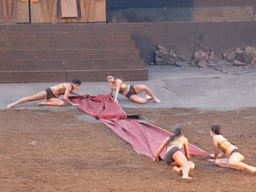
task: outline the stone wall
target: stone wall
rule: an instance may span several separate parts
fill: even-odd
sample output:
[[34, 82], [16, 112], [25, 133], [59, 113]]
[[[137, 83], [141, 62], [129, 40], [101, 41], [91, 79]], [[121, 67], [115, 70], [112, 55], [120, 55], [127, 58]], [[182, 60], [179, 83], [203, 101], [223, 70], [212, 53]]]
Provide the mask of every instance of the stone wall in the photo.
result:
[[162, 1], [153, 0], [149, 2], [143, 3], [143, 1], [138, 2], [134, 0], [127, 1], [123, 0], [118, 1], [112, 0], [114, 1], [107, 1], [107, 9], [106, 13], [107, 18], [107, 22], [117, 22], [121, 23], [138, 22], [171, 22], [194, 21], [220, 21], [243, 20], [253, 20], [253, 15], [255, 15], [256, 6], [256, 2], [253, 0], [234, 0], [230, 1], [226, 0], [206, 1], [200, 0], [184, 0]]
[[132, 38], [136, 43], [136, 48], [140, 49], [140, 56], [145, 59], [146, 63], [150, 61], [152, 57], [152, 53], [156, 50], [157, 46], [161, 45], [169, 50], [173, 50], [175, 53], [184, 55], [189, 58], [194, 52], [200, 50], [201, 48], [208, 49], [212, 48], [216, 56], [220, 57], [222, 51], [231, 51], [238, 47], [245, 48], [243, 47], [256, 45], [256, 21], [234, 21], [230, 22], [226, 21], [227, 22], [191, 22], [169, 23], [137, 23], [115, 24], [109, 23], [107, 27], [112, 27], [116, 29], [120, 28], [132, 34]]

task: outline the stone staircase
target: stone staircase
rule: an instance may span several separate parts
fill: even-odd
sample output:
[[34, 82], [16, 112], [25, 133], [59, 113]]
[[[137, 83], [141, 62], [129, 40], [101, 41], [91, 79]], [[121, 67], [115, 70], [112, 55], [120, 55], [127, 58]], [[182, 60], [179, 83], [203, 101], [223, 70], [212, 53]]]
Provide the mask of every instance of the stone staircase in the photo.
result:
[[126, 80], [148, 80], [148, 72], [144, 67], [144, 59], [140, 58], [140, 51], [135, 48], [135, 43], [132, 39], [132, 34], [126, 32], [121, 30], [116, 30], [106, 24], [38, 24], [17, 24], [15, 25], [0, 25], [0, 83], [16, 83], [51, 82], [69, 82], [75, 78], [80, 78], [83, 82], [102, 81], [106, 81], [106, 73], [111, 72], [117, 77], [121, 77]]

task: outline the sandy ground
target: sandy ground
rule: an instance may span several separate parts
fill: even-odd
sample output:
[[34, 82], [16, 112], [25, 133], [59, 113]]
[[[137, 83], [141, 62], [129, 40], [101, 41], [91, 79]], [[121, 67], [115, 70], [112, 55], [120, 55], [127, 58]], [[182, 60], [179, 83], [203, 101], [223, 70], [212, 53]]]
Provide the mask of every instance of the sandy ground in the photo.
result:
[[[129, 144], [124, 141], [99, 121], [94, 120], [82, 112], [76, 109], [67, 111], [47, 111], [43, 108], [39, 110], [18, 109], [4, 110], [0, 111], [1, 122], [0, 127], [0, 192], [29, 191], [105, 191], [109, 192], [120, 191], [207, 191], [256, 191], [256, 175], [232, 169], [219, 167], [208, 161], [209, 157], [201, 156], [193, 156], [191, 159], [197, 167], [189, 173], [193, 180], [182, 180], [180, 174], [174, 172], [172, 168], [168, 166], [163, 162], [154, 162], [149, 158], [136, 153]], [[256, 137], [255, 125], [256, 121], [256, 108], [251, 108], [228, 111], [203, 111], [196, 109], [173, 108], [167, 109], [127, 109], [127, 114], [140, 114], [147, 122], [158, 126], [171, 132], [177, 127], [182, 126], [190, 143], [208, 152], [213, 152], [213, 144], [209, 131], [211, 124], [219, 124], [222, 128], [225, 137], [240, 148], [245, 156], [246, 163], [256, 166], [256, 147], [255, 143]]]

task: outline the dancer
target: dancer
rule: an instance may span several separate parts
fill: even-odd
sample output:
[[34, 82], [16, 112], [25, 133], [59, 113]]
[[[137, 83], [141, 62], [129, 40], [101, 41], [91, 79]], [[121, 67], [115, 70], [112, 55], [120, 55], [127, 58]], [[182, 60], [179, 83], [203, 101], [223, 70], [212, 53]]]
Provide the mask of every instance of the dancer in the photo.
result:
[[[188, 175], [190, 169], [194, 169], [195, 165], [193, 162], [189, 161], [188, 141], [186, 137], [184, 137], [184, 132], [182, 128], [177, 128], [174, 135], [166, 138], [160, 147], [155, 156], [153, 160], [156, 161], [158, 160], [161, 153], [166, 146], [167, 150], [165, 155], [164, 160], [169, 166], [174, 166], [174, 170], [179, 172], [182, 171], [182, 178], [187, 179], [191, 179]], [[184, 157], [184, 155], [181, 151], [181, 150], [184, 145], [185, 155]]]
[[[251, 166], [244, 163], [241, 161], [244, 161], [244, 157], [241, 153], [239, 149], [234, 145], [227, 141], [227, 139], [223, 137], [223, 136], [220, 131], [220, 126], [216, 125], [212, 125], [210, 133], [213, 138], [214, 148], [214, 156], [212, 155], [214, 159], [214, 163], [219, 166], [233, 168], [240, 170], [244, 171], [242, 170], [246, 169], [252, 173], [255, 173], [256, 171], [256, 167]], [[218, 153], [218, 149], [219, 149], [224, 153], [218, 154]], [[226, 155], [230, 157], [228, 158], [220, 158], [218, 157], [223, 157]]]
[[[119, 94], [120, 93], [125, 96], [130, 100], [137, 103], [146, 104], [149, 99], [153, 99], [156, 103], [160, 103], [160, 100], [156, 98], [148, 87], [144, 85], [126, 85], [123, 80], [116, 78], [110, 73], [109, 73], [105, 76], [107, 76], [107, 80], [110, 84], [110, 90], [111, 96], [114, 89], [115, 91], [115, 95], [114, 100], [118, 103], [117, 99]], [[142, 92], [144, 91], [147, 95], [147, 96], [143, 98], [137, 95]]]
[[71, 105], [73, 106], [77, 106], [79, 104], [75, 104], [70, 101], [68, 97], [69, 93], [77, 94], [72, 91], [79, 88], [81, 84], [81, 82], [79, 79], [75, 79], [71, 82], [73, 83], [64, 83], [54, 86], [50, 87], [43, 91], [42, 91], [39, 93], [31, 96], [25, 97], [15, 102], [8, 105], [7, 106], [6, 108], [9, 109], [15, 106], [16, 105], [23, 104], [27, 102], [47, 99], [47, 101], [43, 101], [40, 103], [38, 103], [38, 106], [46, 105], [53, 106], [64, 106], [65, 104], [65, 102], [63, 100], [59, 99], [60, 95], [64, 95], [63, 99]]

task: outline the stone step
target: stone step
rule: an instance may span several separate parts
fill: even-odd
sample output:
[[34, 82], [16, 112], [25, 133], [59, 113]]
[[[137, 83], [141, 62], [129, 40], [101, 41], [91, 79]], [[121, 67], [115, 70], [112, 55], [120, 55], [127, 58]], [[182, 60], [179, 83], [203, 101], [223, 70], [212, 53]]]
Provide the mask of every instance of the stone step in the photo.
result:
[[85, 60], [87, 59], [81, 60], [74, 60], [52, 59], [51, 60], [45, 59], [39, 60], [25, 59], [1, 59], [0, 62], [0, 71], [38, 71], [61, 70], [97, 70], [120, 69], [143, 69], [144, 67], [144, 59], [138, 58], [140, 59], [105, 59]]
[[29, 49], [135, 49], [135, 42], [133, 41], [81, 41], [24, 41], [20, 40], [18, 41], [0, 41], [0, 50], [17, 49], [15, 50], [20, 49], [24, 50]]
[[107, 70], [103, 70], [83, 71], [78, 70], [80, 71], [71, 70], [67, 71], [67, 82], [70, 82], [75, 78], [81, 79], [81, 81], [86, 82], [105, 81], [106, 81], [106, 74], [110, 72], [116, 76], [117, 77], [121, 77], [127, 81], [137, 81], [148, 80], [148, 70], [146, 69], [117, 69], [115, 70], [110, 70], [112, 71]]
[[6, 25], [1, 25], [0, 30], [1, 33], [42, 33], [63, 32], [69, 32], [76, 33], [80, 32], [85, 33], [101, 33], [105, 32], [112, 33], [129, 33], [133, 30], [129, 25], [125, 24], [126, 25], [118, 24], [104, 23], [100, 23], [94, 24], [96, 23], [77, 24], [73, 23], [74, 24], [71, 23], [67, 24], [26, 24]]
[[87, 59], [93, 60], [98, 59], [109, 59], [113, 58], [118, 59], [123, 59], [140, 58], [140, 51], [137, 49], [128, 49], [108, 50], [97, 49], [93, 50], [0, 50], [0, 58], [3, 58], [8, 59], [6, 58], [15, 59], [31, 59], [36, 60], [49, 59], [78, 59], [76, 60]]
[[127, 33], [76, 33], [68, 33], [63, 32], [61, 33], [0, 33], [0, 41], [6, 42], [11, 41], [21, 41], [19, 40], [26, 41], [76, 41], [93, 41], [91, 42], [100, 41], [108, 41], [106, 42], [113, 41], [131, 41], [131, 34]]
[[148, 76], [148, 72], [144, 67], [144, 59], [140, 59], [140, 50], [137, 49], [131, 33], [132, 29], [126, 25], [90, 23], [88, 24], [27, 24], [1, 25], [0, 30], [0, 83], [22, 83], [45, 82], [69, 82], [75, 78], [79, 78], [83, 81], [106, 81], [106, 73], [110, 72], [127, 80], [134, 81], [147, 80]]
[[0, 83], [23, 83], [58, 82], [71, 82], [73, 78], [78, 78], [83, 82], [85, 82], [106, 81], [106, 75], [109, 71], [116, 75], [114, 76], [121, 77], [127, 81], [132, 81], [147, 80], [148, 78], [148, 70], [144, 69], [119, 69], [115, 70], [111, 70], [113, 71], [105, 70], [69, 70], [65, 71], [60, 70], [52, 71], [25, 71], [5, 72], [1, 72], [0, 70]]

